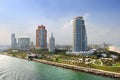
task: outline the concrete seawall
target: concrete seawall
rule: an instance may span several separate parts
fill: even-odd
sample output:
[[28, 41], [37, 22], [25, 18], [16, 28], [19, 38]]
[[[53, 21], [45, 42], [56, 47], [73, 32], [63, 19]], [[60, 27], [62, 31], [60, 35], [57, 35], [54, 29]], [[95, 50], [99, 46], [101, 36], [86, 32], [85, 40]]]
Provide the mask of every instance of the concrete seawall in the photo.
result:
[[106, 76], [114, 78], [118, 78], [116, 79], [120, 80], [120, 73], [113, 72], [107, 71], [96, 69], [83, 67], [77, 66], [66, 64], [54, 62], [49, 61], [45, 60], [35, 59], [33, 60], [35, 61], [47, 64], [60, 67], [74, 70], [79, 71], [81, 71], [93, 74]]

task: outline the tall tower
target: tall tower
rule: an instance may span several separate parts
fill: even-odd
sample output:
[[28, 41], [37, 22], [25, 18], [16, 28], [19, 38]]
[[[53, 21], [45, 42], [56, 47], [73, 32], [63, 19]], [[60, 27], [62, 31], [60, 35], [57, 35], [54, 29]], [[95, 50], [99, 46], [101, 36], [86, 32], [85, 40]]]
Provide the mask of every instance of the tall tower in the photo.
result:
[[55, 50], [55, 38], [53, 37], [53, 33], [51, 33], [51, 38], [49, 40], [49, 50], [50, 52], [54, 52]]
[[47, 48], [47, 29], [46, 31], [45, 26], [42, 25], [37, 27], [39, 28], [36, 30], [36, 48], [45, 49]]
[[83, 17], [75, 17], [73, 20], [73, 51], [77, 52], [82, 51], [86, 51], [87, 49], [87, 37], [86, 30], [84, 22]]
[[11, 49], [16, 49], [16, 41], [15, 34], [13, 32], [11, 35]]

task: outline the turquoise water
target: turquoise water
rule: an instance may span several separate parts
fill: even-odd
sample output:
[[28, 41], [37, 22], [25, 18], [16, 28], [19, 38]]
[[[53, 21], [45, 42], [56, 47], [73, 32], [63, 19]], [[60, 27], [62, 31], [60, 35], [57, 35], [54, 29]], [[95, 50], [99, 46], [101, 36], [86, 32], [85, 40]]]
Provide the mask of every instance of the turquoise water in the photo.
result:
[[82, 72], [78, 72], [62, 68], [48, 65], [36, 62], [30, 61], [25, 60], [11, 57], [3, 55], [0, 55], [0, 80], [114, 80], [114, 79], [106, 77], [90, 74]]

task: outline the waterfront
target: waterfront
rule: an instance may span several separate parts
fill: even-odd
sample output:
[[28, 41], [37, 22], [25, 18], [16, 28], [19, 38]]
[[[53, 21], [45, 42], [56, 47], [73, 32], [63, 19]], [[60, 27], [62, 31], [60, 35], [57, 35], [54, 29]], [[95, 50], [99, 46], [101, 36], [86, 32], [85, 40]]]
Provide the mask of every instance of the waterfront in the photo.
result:
[[3, 51], [8, 50], [10, 47], [7, 45], [0, 45], [0, 52]]
[[62, 68], [57, 67], [44, 64], [36, 62], [30, 61], [25, 60], [16, 58], [3, 55], [0, 55], [0, 80], [114, 80], [114, 79], [102, 76], [95, 75], [82, 72], [78, 72]]

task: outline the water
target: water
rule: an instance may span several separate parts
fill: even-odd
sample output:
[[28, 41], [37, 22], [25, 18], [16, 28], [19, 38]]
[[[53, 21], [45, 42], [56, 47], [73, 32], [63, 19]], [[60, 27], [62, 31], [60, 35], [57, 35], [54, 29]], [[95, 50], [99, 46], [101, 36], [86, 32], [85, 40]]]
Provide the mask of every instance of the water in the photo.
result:
[[10, 49], [9, 48], [9, 46], [5, 45], [0, 45], [0, 52], [3, 51]]
[[90, 74], [82, 72], [78, 72], [62, 68], [48, 65], [36, 62], [30, 61], [25, 60], [11, 57], [3, 55], [0, 55], [0, 80], [114, 80], [114, 79], [106, 77]]
[[120, 50], [120, 45], [115, 46]]

